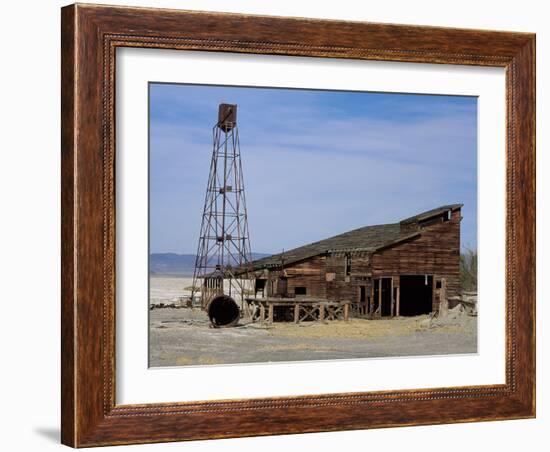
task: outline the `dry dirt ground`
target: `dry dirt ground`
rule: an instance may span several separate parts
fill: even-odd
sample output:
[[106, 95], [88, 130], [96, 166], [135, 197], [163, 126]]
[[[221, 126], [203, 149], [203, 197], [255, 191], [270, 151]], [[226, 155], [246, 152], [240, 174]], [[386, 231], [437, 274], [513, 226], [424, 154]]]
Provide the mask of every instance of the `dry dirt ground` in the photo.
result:
[[382, 320], [351, 319], [350, 321], [306, 322], [297, 325], [292, 323], [275, 323], [269, 326], [242, 322], [236, 327], [215, 329], [210, 327], [206, 314], [198, 309], [180, 309], [167, 308], [150, 310], [149, 363], [150, 367], [219, 364], [339, 359], [477, 353], [477, 319], [455, 311], [445, 319], [432, 319], [428, 316], [405, 317]]

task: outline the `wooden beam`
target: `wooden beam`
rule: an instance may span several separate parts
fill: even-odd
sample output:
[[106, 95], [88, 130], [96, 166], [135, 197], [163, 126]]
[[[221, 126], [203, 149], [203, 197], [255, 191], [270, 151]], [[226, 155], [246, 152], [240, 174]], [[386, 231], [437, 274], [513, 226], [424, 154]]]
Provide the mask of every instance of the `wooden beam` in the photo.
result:
[[447, 287], [447, 283], [446, 278], [441, 278], [440, 300], [439, 305], [439, 314], [442, 318], [443, 317], [448, 314], [448, 304], [446, 292]]
[[396, 302], [396, 316], [399, 316], [400, 314], [400, 283], [397, 287]]
[[395, 314], [395, 307], [394, 288], [394, 280], [392, 275], [391, 279], [390, 296], [390, 302], [391, 306], [390, 311], [390, 317], [393, 317]]
[[372, 313], [372, 304], [374, 300], [374, 280], [375, 279], [371, 278], [370, 286], [370, 290], [369, 305], [367, 309], [367, 314], [371, 315]]
[[434, 310], [434, 305], [435, 307], [437, 297], [436, 296], [437, 291], [436, 286], [437, 288], [437, 284], [436, 282], [437, 278], [436, 274], [433, 274], [432, 277], [432, 313]]

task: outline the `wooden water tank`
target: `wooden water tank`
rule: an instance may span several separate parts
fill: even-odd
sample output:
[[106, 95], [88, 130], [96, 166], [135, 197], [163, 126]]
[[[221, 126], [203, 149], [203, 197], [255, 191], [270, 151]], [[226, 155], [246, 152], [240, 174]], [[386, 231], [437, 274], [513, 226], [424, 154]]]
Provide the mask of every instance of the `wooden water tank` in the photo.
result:
[[227, 104], [223, 103], [219, 105], [218, 121], [218, 125], [223, 131], [227, 132], [231, 130], [236, 124], [237, 118], [237, 105], [231, 104]]

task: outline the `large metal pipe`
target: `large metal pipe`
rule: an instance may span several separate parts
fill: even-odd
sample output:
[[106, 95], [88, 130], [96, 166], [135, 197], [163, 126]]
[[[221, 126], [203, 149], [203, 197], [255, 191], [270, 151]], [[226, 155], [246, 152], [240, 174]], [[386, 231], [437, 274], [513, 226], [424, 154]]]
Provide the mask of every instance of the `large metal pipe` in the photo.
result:
[[240, 316], [240, 311], [238, 306], [234, 299], [226, 295], [217, 295], [209, 304], [207, 310], [210, 321], [214, 327], [229, 327], [234, 326], [238, 323]]

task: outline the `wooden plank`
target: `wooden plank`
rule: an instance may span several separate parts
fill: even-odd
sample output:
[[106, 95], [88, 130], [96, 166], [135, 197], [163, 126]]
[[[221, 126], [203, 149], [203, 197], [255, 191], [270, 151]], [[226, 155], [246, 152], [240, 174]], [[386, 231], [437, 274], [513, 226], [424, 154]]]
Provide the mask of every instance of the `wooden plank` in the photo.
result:
[[63, 270], [61, 274], [61, 310], [62, 314], [61, 337], [62, 358], [61, 375], [61, 442], [72, 447], [77, 446], [76, 411], [76, 391], [75, 384], [77, 372], [76, 361], [76, 349], [75, 345], [77, 337], [75, 303], [76, 294], [75, 290], [76, 276], [75, 257], [76, 237], [75, 232], [76, 208], [75, 199], [76, 161], [75, 137], [77, 133], [75, 96], [77, 95], [75, 81], [76, 62], [75, 57], [76, 35], [76, 5], [62, 7], [61, 16], [61, 37], [63, 45], [61, 47], [61, 84], [63, 93], [61, 107], [62, 114], [61, 121], [62, 130], [61, 137], [61, 231], [62, 238], [61, 249], [61, 259]]
[[396, 316], [399, 316], [400, 314], [400, 285], [397, 286], [396, 303]]
[[440, 297], [439, 308], [439, 315], [443, 317], [443, 316], [447, 315], [448, 311], [447, 290], [447, 283], [445, 278], [442, 278], [441, 281]]
[[372, 314], [372, 307], [374, 299], [374, 280], [371, 280], [371, 294], [368, 301], [368, 313], [369, 315]]
[[393, 317], [395, 314], [395, 306], [394, 287], [394, 277], [391, 277], [390, 292], [390, 303], [391, 305], [390, 312], [391, 310], [390, 317]]

